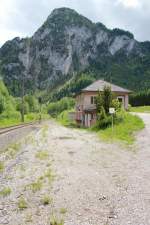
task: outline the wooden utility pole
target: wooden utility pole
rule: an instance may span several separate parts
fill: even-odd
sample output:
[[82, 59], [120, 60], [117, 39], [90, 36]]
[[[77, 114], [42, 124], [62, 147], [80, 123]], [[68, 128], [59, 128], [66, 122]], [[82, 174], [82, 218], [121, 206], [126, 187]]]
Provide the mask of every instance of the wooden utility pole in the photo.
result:
[[22, 78], [21, 93], [21, 97], [22, 101], [21, 106], [21, 120], [24, 124], [24, 85], [25, 87], [24, 82], [24, 73], [21, 75], [23, 75]]
[[22, 77], [21, 92], [22, 103], [21, 110], [21, 121], [24, 122], [24, 116], [25, 110], [24, 106], [25, 108], [24, 102], [25, 104], [24, 100], [25, 92], [25, 78], [26, 80], [29, 74], [29, 69], [30, 53], [30, 39], [27, 39], [25, 45], [26, 43], [26, 48], [25, 59], [24, 61], [24, 57], [25, 56], [21, 57], [24, 68], [24, 72], [22, 73]]

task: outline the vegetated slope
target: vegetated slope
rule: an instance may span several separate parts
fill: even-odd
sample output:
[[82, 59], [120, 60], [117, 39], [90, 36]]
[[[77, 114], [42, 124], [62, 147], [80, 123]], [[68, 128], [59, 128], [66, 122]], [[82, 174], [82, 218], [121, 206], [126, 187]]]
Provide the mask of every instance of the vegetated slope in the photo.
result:
[[71, 9], [67, 8], [60, 8], [54, 10], [43, 25], [38, 30], [31, 38], [20, 39], [18, 37], [5, 43], [0, 50], [0, 60], [4, 81], [14, 95], [20, 95], [20, 84], [24, 76], [26, 90], [29, 92], [37, 90], [54, 90], [59, 86], [64, 84], [70, 79], [83, 72], [91, 74], [91, 72], [94, 79], [102, 78], [115, 83], [134, 90], [145, 89], [150, 88], [150, 42], [143, 42], [141, 43], [135, 40], [133, 35], [129, 32], [118, 29], [109, 30], [102, 23], [94, 23]]

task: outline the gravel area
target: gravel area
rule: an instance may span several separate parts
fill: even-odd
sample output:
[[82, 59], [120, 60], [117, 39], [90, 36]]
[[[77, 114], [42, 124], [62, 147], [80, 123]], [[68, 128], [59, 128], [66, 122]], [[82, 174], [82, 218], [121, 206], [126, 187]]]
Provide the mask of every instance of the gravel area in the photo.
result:
[[[139, 114], [145, 122], [146, 126], [137, 136], [137, 140], [133, 147], [125, 147], [112, 143], [105, 143], [99, 140], [95, 134], [83, 130], [71, 129], [63, 127], [52, 121], [43, 126], [40, 131], [32, 133], [19, 143], [19, 147], [13, 146], [0, 154], [0, 161], [4, 160], [4, 169], [0, 174], [0, 180], [1, 184], [0, 191], [5, 187], [11, 187], [11, 193], [7, 196], [0, 196], [0, 225], [6, 224], [13, 225], [23, 225], [27, 224], [38, 225], [50, 225], [50, 221], [52, 217], [57, 217], [57, 221], [63, 219], [65, 225], [146, 225], [150, 224], [150, 181], [149, 177], [150, 171], [150, 115], [146, 114]], [[28, 205], [23, 209], [20, 209], [19, 202], [22, 197]], [[48, 196], [50, 200], [49, 204], [43, 204], [42, 200], [44, 196]], [[12, 149], [18, 148], [14, 154], [10, 154]], [[41, 186], [37, 191], [35, 183]]]

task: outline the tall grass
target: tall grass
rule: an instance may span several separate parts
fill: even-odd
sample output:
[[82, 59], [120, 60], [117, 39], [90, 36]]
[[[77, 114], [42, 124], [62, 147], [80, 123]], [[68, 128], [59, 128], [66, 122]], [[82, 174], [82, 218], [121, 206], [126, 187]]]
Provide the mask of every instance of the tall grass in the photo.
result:
[[112, 131], [112, 127], [109, 127], [103, 130], [99, 130], [98, 133], [98, 134], [102, 139], [110, 141], [111, 140], [115, 140], [122, 141], [127, 144], [133, 144], [133, 143], [135, 140], [135, 132], [136, 132], [144, 128], [144, 122], [138, 116], [132, 115], [126, 112], [122, 112], [120, 116], [122, 117], [122, 120], [114, 125], [114, 129]]

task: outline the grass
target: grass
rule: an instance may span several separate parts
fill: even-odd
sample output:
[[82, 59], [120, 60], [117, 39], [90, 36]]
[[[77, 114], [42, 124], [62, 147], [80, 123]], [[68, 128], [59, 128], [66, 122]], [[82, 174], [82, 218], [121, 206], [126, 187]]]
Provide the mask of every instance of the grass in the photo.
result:
[[0, 161], [0, 172], [1, 174], [4, 170], [4, 163]]
[[49, 158], [49, 155], [47, 151], [46, 150], [44, 151], [40, 151], [36, 153], [36, 158], [40, 159], [41, 160], [45, 160]]
[[27, 204], [26, 199], [25, 201], [24, 197], [20, 197], [20, 198], [18, 202], [18, 208], [21, 210], [23, 210], [27, 208], [28, 207]]
[[51, 184], [51, 183], [54, 179], [55, 176], [54, 175], [51, 170], [52, 169], [49, 169], [45, 172], [44, 177], [48, 179], [49, 183]]
[[119, 123], [114, 125], [114, 129], [112, 133], [112, 127], [109, 127], [103, 130], [98, 131], [98, 135], [104, 140], [110, 141], [111, 140], [117, 141], [121, 141], [127, 144], [133, 144], [135, 140], [135, 135], [134, 137], [135, 132], [140, 130], [144, 128], [144, 122], [138, 116], [132, 115], [128, 113], [125, 112], [123, 115], [123, 119], [122, 122]]
[[66, 214], [67, 213], [67, 209], [65, 208], [61, 208], [60, 211], [61, 214]]
[[41, 202], [43, 205], [47, 205], [51, 203], [52, 201], [52, 197], [51, 199], [48, 195], [44, 195], [41, 200]]
[[66, 110], [64, 111], [58, 115], [57, 120], [61, 125], [69, 127], [77, 127], [77, 125], [75, 121], [73, 121], [70, 119], [69, 118], [68, 114], [75, 111], [72, 110]]
[[34, 192], [36, 192], [42, 189], [43, 184], [41, 180], [42, 179], [38, 179], [37, 181], [32, 183], [29, 185], [31, 190]]
[[12, 158], [14, 158], [19, 150], [20, 150], [21, 144], [20, 143], [16, 143], [11, 145], [10, 145], [6, 151], [7, 151], [8, 155]]
[[54, 177], [55, 177], [50, 168], [49, 169], [45, 171], [45, 172], [42, 176], [38, 177], [38, 179], [36, 181], [29, 184], [25, 186], [25, 190], [29, 189], [33, 191], [31, 192], [35, 192], [34, 193], [41, 190], [43, 186], [43, 185], [46, 181], [47, 179], [50, 185], [54, 179]]
[[[22, 123], [21, 121], [21, 117], [19, 118], [14, 118], [16, 119], [12, 118], [8, 118], [0, 119], [0, 128], [4, 128], [5, 127], [17, 125]], [[26, 115], [25, 116], [25, 122], [38, 121], [39, 119], [39, 114], [37, 113], [30, 113]], [[42, 119], [48, 119], [51, 117], [47, 114], [42, 114]]]
[[130, 111], [133, 112], [147, 113], [150, 113], [150, 106], [140, 106], [138, 107], [131, 107]]
[[60, 221], [57, 217], [53, 216], [52, 217], [50, 220], [50, 225], [64, 225], [64, 221], [61, 219]]
[[8, 187], [3, 188], [0, 192], [0, 196], [4, 197], [10, 195], [11, 191], [12, 190]]

